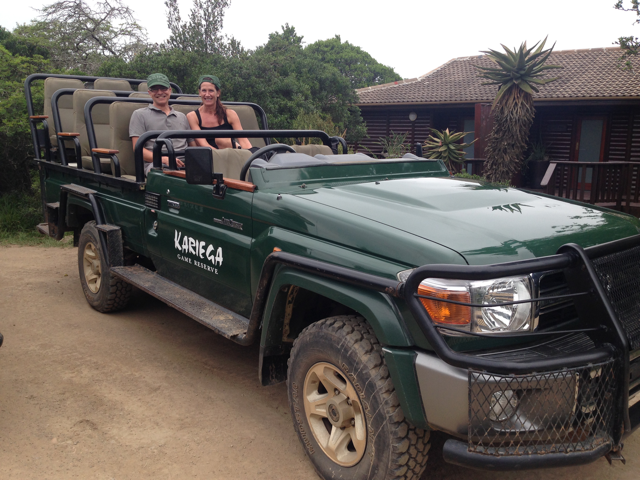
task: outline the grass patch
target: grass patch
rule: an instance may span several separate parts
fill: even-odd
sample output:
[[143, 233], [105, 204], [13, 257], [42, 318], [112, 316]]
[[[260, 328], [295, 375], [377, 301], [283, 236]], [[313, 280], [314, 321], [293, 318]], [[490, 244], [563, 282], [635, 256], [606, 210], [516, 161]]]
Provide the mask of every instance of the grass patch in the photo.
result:
[[8, 193], [0, 197], [0, 246], [19, 245], [53, 246], [67, 248], [73, 245], [72, 232], [60, 242], [39, 233], [35, 226], [43, 221], [43, 216], [41, 207], [39, 185], [32, 186], [32, 191], [27, 193]]

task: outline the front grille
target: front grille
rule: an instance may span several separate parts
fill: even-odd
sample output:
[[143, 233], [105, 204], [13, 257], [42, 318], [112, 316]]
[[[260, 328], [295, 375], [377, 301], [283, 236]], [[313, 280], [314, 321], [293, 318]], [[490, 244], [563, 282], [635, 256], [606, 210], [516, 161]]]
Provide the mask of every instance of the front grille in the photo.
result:
[[596, 273], [617, 316], [622, 324], [630, 344], [630, 350], [634, 351], [640, 348], [640, 246], [603, 256], [592, 260]]
[[531, 375], [498, 375], [469, 370], [469, 452], [496, 456], [583, 452], [593, 450], [606, 443], [612, 442], [612, 430], [617, 379], [613, 360], [598, 365]]

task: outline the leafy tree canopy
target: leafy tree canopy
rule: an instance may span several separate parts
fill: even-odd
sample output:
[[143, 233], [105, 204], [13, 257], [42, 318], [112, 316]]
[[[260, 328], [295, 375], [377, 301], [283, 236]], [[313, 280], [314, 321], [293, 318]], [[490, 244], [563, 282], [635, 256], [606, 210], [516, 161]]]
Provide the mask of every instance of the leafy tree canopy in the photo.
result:
[[347, 41], [343, 42], [337, 34], [334, 38], [318, 41], [306, 47], [307, 51], [318, 58], [323, 62], [334, 66], [346, 77], [351, 81], [352, 87], [356, 89], [374, 85], [388, 83], [403, 79], [392, 68], [382, 65], [361, 48], [351, 44]]
[[93, 4], [80, 0], [60, 0], [41, 8], [39, 17], [28, 24], [17, 27], [12, 33], [23, 41], [38, 45], [49, 50], [49, 57], [54, 67], [66, 69], [76, 69], [89, 73], [94, 73], [106, 57], [115, 57], [128, 60], [147, 45], [146, 30], [137, 23], [130, 8], [123, 4], [121, 0], [99, 0]]
[[[621, 63], [623, 63], [626, 68], [632, 69], [631, 57], [636, 56], [640, 53], [640, 40], [634, 36], [621, 36], [615, 43], [619, 45], [623, 51], [623, 53], [620, 59]], [[634, 23], [640, 23], [640, 9], [639, 0], [632, 0], [628, 3], [624, 0], [617, 0], [614, 6], [617, 10], [633, 12], [636, 14], [636, 19]]]
[[170, 32], [170, 36], [166, 43], [167, 48], [173, 48], [188, 52], [197, 52], [209, 54], [230, 55], [241, 55], [244, 51], [239, 42], [232, 37], [230, 38], [221, 34], [225, 10], [230, 5], [230, 0], [195, 0], [187, 22], [182, 21], [177, 0], [165, 0], [165, 5], [167, 9], [167, 22]]
[[[52, 70], [49, 62], [40, 55], [24, 56], [13, 54], [2, 44], [12, 37], [4, 35], [4, 30], [0, 44], [0, 163], [3, 167], [3, 173], [0, 177], [0, 194], [14, 190], [21, 191], [28, 190], [30, 186], [28, 166], [33, 154], [27, 108], [23, 88], [24, 79], [32, 73]], [[42, 106], [43, 98], [42, 86], [34, 91], [34, 101]]]
[[44, 58], [49, 58], [50, 51], [51, 47], [46, 39], [40, 37], [34, 38], [26, 38], [16, 35], [0, 26], [0, 44], [4, 46], [12, 55], [17, 55], [25, 57], [32, 57], [38, 55]]
[[293, 129], [298, 118], [320, 118], [323, 122], [330, 121], [342, 134], [346, 129], [346, 139], [351, 142], [359, 140], [366, 132], [358, 107], [351, 106], [357, 99], [350, 81], [334, 66], [327, 63], [303, 46], [303, 37], [297, 34], [294, 27], [285, 24], [281, 31], [270, 34], [268, 42], [255, 50], [237, 55], [202, 55], [195, 51], [184, 51], [168, 48], [150, 49], [141, 53], [130, 61], [113, 58], [105, 62], [99, 70], [99, 75], [142, 78], [155, 71], [163, 72], [190, 93], [197, 93], [196, 79], [204, 73], [215, 74], [222, 80], [222, 99], [230, 101], [247, 101], [259, 104], [267, 112], [270, 128]]

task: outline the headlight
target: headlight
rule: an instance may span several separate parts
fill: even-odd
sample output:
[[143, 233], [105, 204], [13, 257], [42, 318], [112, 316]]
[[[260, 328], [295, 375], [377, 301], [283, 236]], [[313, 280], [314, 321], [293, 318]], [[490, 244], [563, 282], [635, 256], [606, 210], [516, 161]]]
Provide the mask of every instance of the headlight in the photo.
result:
[[[431, 278], [423, 281], [418, 288], [418, 294], [432, 298], [419, 298], [434, 323], [448, 325], [473, 332], [488, 333], [505, 333], [534, 331], [535, 310], [532, 302], [509, 305], [491, 306], [512, 302], [532, 299], [532, 279], [528, 276], [508, 277], [484, 281], [451, 280]], [[451, 301], [470, 304], [487, 305], [480, 307], [470, 307]], [[437, 301], [441, 299], [449, 301]]]

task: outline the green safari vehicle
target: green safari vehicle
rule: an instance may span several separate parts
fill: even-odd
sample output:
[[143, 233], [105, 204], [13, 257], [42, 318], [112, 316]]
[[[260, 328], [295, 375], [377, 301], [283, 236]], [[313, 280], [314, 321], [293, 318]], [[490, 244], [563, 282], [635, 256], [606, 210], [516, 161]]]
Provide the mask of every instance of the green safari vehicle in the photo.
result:
[[[321, 478], [378, 479], [418, 479], [426, 467], [431, 430], [449, 433], [443, 452], [446, 462], [475, 468], [515, 470], [583, 464], [599, 459], [622, 460], [622, 441], [640, 425], [640, 221], [622, 213], [543, 195], [451, 178], [443, 163], [408, 154], [401, 158], [380, 160], [361, 154], [336, 154], [343, 140], [319, 131], [270, 130], [260, 106], [246, 103], [227, 104], [240, 114], [245, 131], [147, 132], [133, 151], [127, 132], [130, 113], [151, 100], [130, 94], [142, 80], [44, 75], [29, 76], [25, 84], [45, 212], [41, 231], [60, 240], [66, 231], [73, 231], [82, 288], [90, 305], [103, 313], [125, 308], [133, 284], [238, 344], [260, 343], [259, 375], [263, 386], [286, 381], [294, 429]], [[185, 170], [177, 170], [172, 138], [247, 137], [258, 151], [187, 148]], [[36, 116], [31, 102], [31, 83], [45, 79], [46, 113]], [[141, 145], [155, 137], [154, 168], [144, 177]], [[271, 138], [320, 138], [322, 145], [272, 145]], [[194, 109], [200, 104], [194, 97], [176, 95], [170, 102], [177, 108]], [[163, 145], [170, 159], [170, 169], [160, 169]]]

